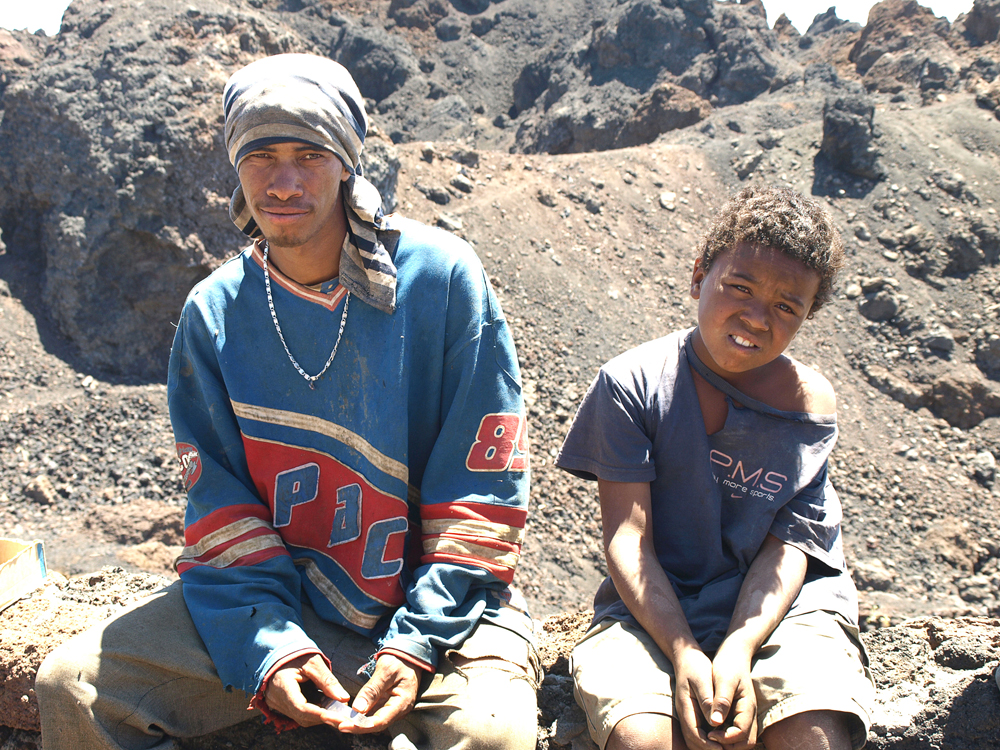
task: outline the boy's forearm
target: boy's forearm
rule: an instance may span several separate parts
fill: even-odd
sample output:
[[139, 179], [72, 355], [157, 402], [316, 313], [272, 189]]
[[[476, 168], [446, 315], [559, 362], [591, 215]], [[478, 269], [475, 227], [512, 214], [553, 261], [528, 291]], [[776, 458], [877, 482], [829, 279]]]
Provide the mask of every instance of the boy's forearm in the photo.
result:
[[803, 585], [807, 567], [807, 558], [804, 552], [769, 534], [751, 565], [743, 582], [727, 635], [722, 648], [740, 648], [748, 657], [752, 657], [787, 613]]
[[625, 535], [620, 535], [608, 545], [607, 554], [610, 573], [623, 602], [672, 663], [678, 653], [688, 648], [699, 648], [674, 590], [656, 557], [646, 550], [639, 539]]
[[599, 484], [605, 552], [611, 577], [620, 596], [629, 610], [673, 664], [675, 655], [687, 647], [698, 648], [676, 594], [656, 555], [650, 539], [651, 499], [649, 483], [620, 483], [600, 479]]

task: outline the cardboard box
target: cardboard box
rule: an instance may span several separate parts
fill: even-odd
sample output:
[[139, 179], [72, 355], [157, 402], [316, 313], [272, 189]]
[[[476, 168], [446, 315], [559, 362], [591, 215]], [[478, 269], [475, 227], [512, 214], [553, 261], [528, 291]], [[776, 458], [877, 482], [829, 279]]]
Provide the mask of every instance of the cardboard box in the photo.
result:
[[0, 538], [0, 612], [16, 601], [29, 594], [43, 582], [47, 574], [46, 569], [43, 544], [39, 541], [29, 542]]

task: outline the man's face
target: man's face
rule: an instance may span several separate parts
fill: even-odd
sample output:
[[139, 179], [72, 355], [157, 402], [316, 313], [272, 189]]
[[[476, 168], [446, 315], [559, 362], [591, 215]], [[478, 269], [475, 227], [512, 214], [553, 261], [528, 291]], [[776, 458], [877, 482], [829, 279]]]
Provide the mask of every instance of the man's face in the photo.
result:
[[350, 176], [335, 153], [311, 145], [295, 142], [285, 142], [262, 147], [240, 161], [238, 172], [245, 197], [254, 218], [271, 247], [323, 250], [341, 238], [345, 219], [340, 198], [340, 184]]
[[692, 277], [691, 296], [698, 301], [698, 329], [694, 341], [697, 353], [711, 370], [725, 379], [732, 378], [765, 365], [776, 359], [789, 345], [811, 308], [819, 288], [820, 275], [801, 262], [777, 250], [740, 245], [717, 256], [706, 274], [699, 258]]

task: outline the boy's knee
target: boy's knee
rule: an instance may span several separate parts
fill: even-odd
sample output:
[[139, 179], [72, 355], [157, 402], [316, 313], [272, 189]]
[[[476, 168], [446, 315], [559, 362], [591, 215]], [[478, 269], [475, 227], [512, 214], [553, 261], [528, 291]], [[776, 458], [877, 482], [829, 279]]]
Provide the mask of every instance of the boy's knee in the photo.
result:
[[684, 750], [686, 746], [677, 726], [671, 717], [659, 714], [643, 713], [625, 717], [615, 726], [608, 739], [605, 750]]
[[805, 746], [834, 750], [850, 750], [852, 746], [849, 718], [847, 714], [838, 711], [826, 710], [815, 710], [792, 715], [777, 722], [766, 729], [760, 739], [768, 750], [780, 750]]

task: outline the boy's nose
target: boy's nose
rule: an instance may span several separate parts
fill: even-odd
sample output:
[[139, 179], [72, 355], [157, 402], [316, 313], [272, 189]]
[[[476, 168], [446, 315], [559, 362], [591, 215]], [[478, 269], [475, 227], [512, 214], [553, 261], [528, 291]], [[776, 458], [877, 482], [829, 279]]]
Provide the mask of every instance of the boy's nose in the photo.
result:
[[766, 331], [769, 327], [769, 323], [766, 312], [761, 305], [756, 305], [752, 304], [745, 307], [740, 317], [743, 322], [751, 329], [761, 331]]

